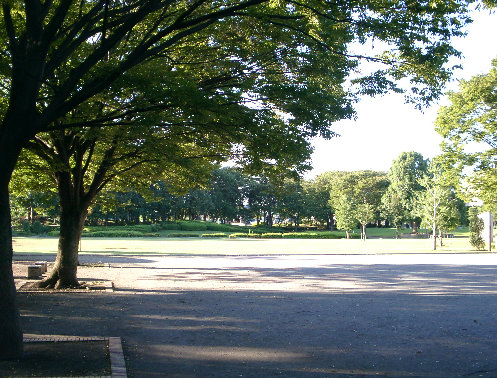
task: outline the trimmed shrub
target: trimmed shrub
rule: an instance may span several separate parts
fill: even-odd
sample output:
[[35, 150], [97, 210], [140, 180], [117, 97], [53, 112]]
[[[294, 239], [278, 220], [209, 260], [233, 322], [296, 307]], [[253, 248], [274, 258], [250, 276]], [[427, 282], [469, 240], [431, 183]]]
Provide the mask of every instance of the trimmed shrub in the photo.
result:
[[469, 208], [469, 219], [470, 225], [469, 223], [470, 235], [470, 244], [477, 250], [481, 251], [485, 249], [485, 242], [481, 235], [484, 229], [484, 223], [482, 219], [478, 217], [478, 210], [474, 207]]
[[48, 232], [48, 227], [46, 227], [38, 220], [34, 222], [32, 228], [33, 233], [37, 234], [38, 235]]
[[179, 221], [180, 229], [180, 230], [189, 231], [206, 231], [207, 227], [206, 223], [202, 222], [186, 221], [181, 221], [180, 223]]
[[200, 235], [196, 233], [169, 233], [171, 234], [167, 234], [166, 237], [174, 238], [191, 237], [199, 237]]
[[31, 225], [29, 221], [27, 220], [25, 220], [22, 225], [23, 231], [26, 233], [30, 233], [31, 231]]
[[201, 237], [204, 238], [218, 238], [227, 237], [228, 235], [224, 233], [212, 233], [208, 234], [202, 234]]
[[151, 233], [144, 233], [143, 236], [146, 237], [160, 237], [161, 235], [161, 234], [153, 232]]
[[179, 224], [175, 222], [164, 222], [159, 226], [164, 230], [180, 230], [180, 224]]
[[233, 227], [229, 225], [225, 224], [220, 224], [212, 222], [207, 222], [206, 225], [207, 230], [216, 231], [229, 232], [231, 231]]
[[144, 233], [137, 231], [119, 231], [113, 230], [115, 231], [98, 231], [85, 234], [85, 236], [90, 237], [143, 237]]
[[320, 238], [320, 235], [319, 235], [315, 233], [299, 233], [293, 232], [295, 233], [284, 233], [282, 236], [283, 238], [288, 239], [299, 239], [303, 238], [308, 239], [315, 239]]
[[229, 238], [260, 238], [261, 236], [260, 234], [256, 233], [233, 233], [229, 235]]
[[261, 236], [261, 238], [271, 238], [273, 239], [278, 238], [282, 238], [283, 233], [263, 233]]
[[47, 232], [47, 236], [56, 237], [60, 236], [59, 235], [59, 231], [57, 230], [53, 230], [55, 231], [51, 231]]

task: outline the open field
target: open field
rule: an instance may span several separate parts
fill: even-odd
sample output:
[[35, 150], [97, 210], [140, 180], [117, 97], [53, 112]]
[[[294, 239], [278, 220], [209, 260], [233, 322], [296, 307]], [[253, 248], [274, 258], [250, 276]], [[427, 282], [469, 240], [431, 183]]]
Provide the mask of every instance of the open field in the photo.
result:
[[[466, 253], [474, 253], [467, 238], [460, 238], [444, 239], [444, 247], [438, 247], [437, 251], [431, 251], [431, 241], [427, 239], [370, 239], [364, 242], [360, 240], [332, 239], [243, 239], [231, 240], [227, 239], [173, 238], [83, 238], [81, 245], [81, 254], [105, 254], [134, 255], [147, 254], [170, 255], [182, 254], [205, 255], [228, 255], [299, 254], [336, 254], [340, 255], [373, 254]], [[23, 237], [16, 237], [14, 241], [14, 252], [19, 254], [30, 253], [37, 253], [52, 254], [57, 252], [57, 238]]]

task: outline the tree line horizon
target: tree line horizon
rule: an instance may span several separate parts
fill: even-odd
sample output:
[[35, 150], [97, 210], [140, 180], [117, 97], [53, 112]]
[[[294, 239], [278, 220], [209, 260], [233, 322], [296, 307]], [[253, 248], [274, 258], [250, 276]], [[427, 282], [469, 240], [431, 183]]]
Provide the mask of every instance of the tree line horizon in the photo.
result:
[[[349, 238], [351, 230], [363, 227], [363, 237], [367, 237], [365, 227], [372, 224], [399, 229], [406, 224], [416, 232], [418, 227], [431, 228], [433, 224], [432, 203], [427, 180], [433, 180], [429, 172], [430, 162], [417, 152], [403, 152], [395, 159], [388, 173], [370, 170], [350, 171], [328, 171], [309, 180], [296, 180], [288, 179], [275, 182], [264, 176], [251, 176], [233, 168], [220, 168], [213, 171], [211, 178], [205, 188], [194, 188], [183, 194], [176, 194], [164, 182], [159, 181], [147, 187], [103, 192], [88, 213], [86, 225], [120, 225], [144, 223], [152, 224], [161, 222], [181, 220], [206, 220], [222, 223], [240, 222], [271, 227], [277, 223], [298, 229], [301, 224], [314, 225], [330, 230], [343, 230]], [[19, 227], [22, 220], [31, 222], [46, 218], [57, 222], [58, 208], [55, 193], [31, 192], [12, 198], [14, 219]], [[440, 207], [444, 207], [437, 219], [439, 233], [448, 233], [460, 225], [468, 225], [467, 209], [464, 201], [456, 196], [455, 187], [445, 190]]]

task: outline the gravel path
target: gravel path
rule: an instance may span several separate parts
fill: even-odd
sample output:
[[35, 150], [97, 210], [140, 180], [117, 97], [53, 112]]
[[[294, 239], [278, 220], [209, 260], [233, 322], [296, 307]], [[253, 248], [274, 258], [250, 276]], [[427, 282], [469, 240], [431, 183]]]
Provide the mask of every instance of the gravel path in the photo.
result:
[[[24, 329], [26, 333], [113, 336], [122, 337], [129, 375], [133, 377], [164, 376], [254, 376], [419, 376], [424, 377], [497, 376], [497, 257], [491, 254], [472, 255], [346, 256], [166, 256], [81, 256], [82, 263], [104, 263], [101, 267], [82, 266], [78, 272], [80, 279], [108, 279], [114, 281], [115, 293], [19, 293]], [[16, 278], [22, 278], [27, 265], [14, 264]], [[25, 261], [28, 255], [17, 255], [16, 259]], [[35, 261], [42, 257], [30, 255]]]

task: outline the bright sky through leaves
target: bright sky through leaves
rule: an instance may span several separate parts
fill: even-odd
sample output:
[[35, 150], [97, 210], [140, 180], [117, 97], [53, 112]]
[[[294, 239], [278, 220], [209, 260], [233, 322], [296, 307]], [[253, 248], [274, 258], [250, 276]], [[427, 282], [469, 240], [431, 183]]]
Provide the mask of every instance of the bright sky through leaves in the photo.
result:
[[[420, 153], [427, 159], [440, 154], [439, 145], [441, 138], [434, 130], [434, 123], [439, 105], [447, 100], [443, 98], [422, 113], [414, 108], [413, 104], [404, 104], [403, 95], [391, 94], [374, 98], [363, 98], [356, 107], [358, 119], [338, 122], [333, 129], [342, 136], [328, 141], [320, 139], [314, 141], [315, 150], [312, 157], [313, 170], [305, 176], [311, 178], [326, 171], [335, 170], [359, 170], [366, 169], [388, 171], [393, 160], [402, 152], [413, 150]], [[455, 72], [454, 79], [468, 79], [477, 74], [487, 73], [491, 67], [491, 60], [497, 58], [497, 45], [493, 39], [497, 32], [497, 12], [491, 13], [487, 10], [481, 10], [473, 14], [474, 23], [469, 26], [467, 38], [454, 40], [454, 46], [464, 54], [461, 62], [464, 68]], [[456, 91], [458, 87], [457, 80], [447, 85], [447, 90]]]

